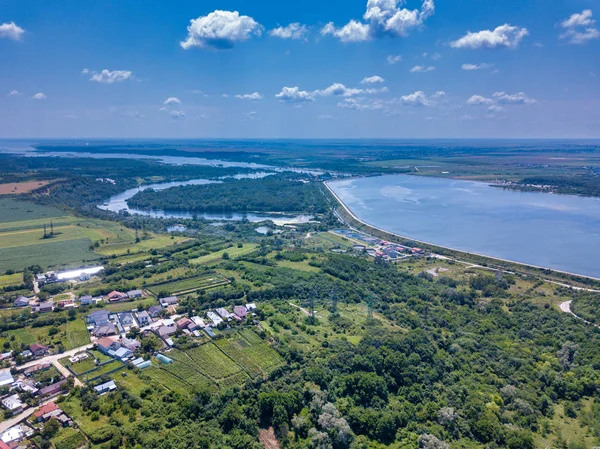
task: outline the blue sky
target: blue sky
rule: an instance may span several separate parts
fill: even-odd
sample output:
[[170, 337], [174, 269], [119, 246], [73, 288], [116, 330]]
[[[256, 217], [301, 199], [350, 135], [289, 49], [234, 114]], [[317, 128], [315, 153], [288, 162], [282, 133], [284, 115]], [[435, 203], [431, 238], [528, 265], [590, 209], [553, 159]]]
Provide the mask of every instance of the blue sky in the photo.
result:
[[600, 24], [599, 0], [424, 0], [305, 0], [301, 2], [246, 1], [174, 1], [144, 0], [85, 1], [9, 0], [0, 5], [0, 137], [425, 137], [570, 137], [600, 137]]

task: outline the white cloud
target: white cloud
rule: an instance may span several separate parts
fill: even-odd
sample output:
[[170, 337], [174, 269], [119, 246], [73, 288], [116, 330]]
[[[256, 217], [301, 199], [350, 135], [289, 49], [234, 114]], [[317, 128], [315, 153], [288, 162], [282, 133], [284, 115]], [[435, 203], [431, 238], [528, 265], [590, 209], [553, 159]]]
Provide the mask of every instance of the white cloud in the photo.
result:
[[371, 100], [363, 98], [347, 98], [342, 102], [338, 103], [337, 106], [339, 108], [351, 109], [356, 110], [377, 110], [386, 109], [383, 101], [378, 99], [376, 100]]
[[47, 97], [44, 93], [40, 92], [32, 96], [31, 98], [35, 100], [46, 100], [47, 98]]
[[0, 38], [5, 38], [13, 40], [20, 40], [25, 32], [25, 30], [17, 25], [13, 22], [8, 23], [3, 23], [0, 27]]
[[92, 81], [107, 84], [111, 84], [128, 80], [133, 78], [133, 72], [129, 71], [121, 70], [116, 70], [112, 71], [105, 69], [100, 72], [92, 71], [88, 69], [83, 69], [81, 73], [85, 75], [91, 74], [90, 81]]
[[380, 76], [374, 75], [376, 76], [366, 77], [362, 79], [361, 84], [372, 84], [383, 83], [385, 82], [384, 78], [383, 78]]
[[354, 88], [348, 88], [343, 84], [339, 83], [335, 83], [323, 90], [318, 90], [314, 92], [315, 95], [330, 96], [337, 96], [350, 97], [363, 94], [374, 94], [386, 92], [389, 90], [385, 87], [379, 88], [370, 88], [366, 89]]
[[188, 35], [185, 41], [180, 42], [181, 47], [186, 50], [195, 47], [205, 48], [224, 49], [232, 48], [237, 42], [249, 40], [252, 36], [262, 36], [263, 27], [251, 17], [241, 15], [236, 11], [228, 11], [216, 10], [206, 16], [202, 16], [191, 20], [188, 28]]
[[418, 73], [434, 71], [436, 67], [432, 66], [426, 66], [416, 65], [418, 66], [414, 66], [410, 71], [412, 73]]
[[179, 98], [175, 97], [169, 97], [164, 101], [164, 105], [179, 104], [181, 104], [181, 100]]
[[429, 106], [431, 103], [423, 91], [417, 91], [412, 94], [406, 95], [401, 97], [402, 103], [409, 106], [416, 106], [420, 107], [425, 106]]
[[483, 48], [516, 48], [524, 37], [529, 34], [528, 29], [504, 24], [492, 30], [484, 30], [477, 32], [468, 32], [466, 35], [450, 44], [454, 48], [478, 49]]
[[596, 21], [592, 19], [592, 11], [588, 9], [578, 13], [572, 14], [569, 18], [563, 21], [560, 25], [566, 31], [560, 35], [560, 39], [567, 39], [572, 44], [583, 44], [591, 40], [600, 38], [600, 31], [595, 27]]
[[467, 100], [467, 104], [473, 106], [488, 105], [492, 105], [496, 102], [495, 101], [494, 99], [484, 97], [480, 95], [474, 95]]
[[8, 95], [9, 96], [20, 96], [21, 94], [20, 92], [16, 90], [12, 90]]
[[442, 57], [441, 54], [437, 53], [435, 53], [430, 57], [435, 61], [439, 61], [441, 58]]
[[279, 27], [274, 29], [269, 32], [269, 36], [276, 37], [283, 39], [290, 39], [297, 40], [306, 38], [308, 33], [308, 29], [306, 25], [302, 25], [296, 22], [297, 23], [292, 23], [285, 27]]
[[170, 112], [170, 117], [174, 119], [184, 119], [186, 116], [185, 111], [175, 110]]
[[283, 87], [281, 92], [274, 96], [281, 102], [294, 103], [298, 103], [313, 102], [315, 99], [313, 94], [306, 91], [302, 91], [297, 87]]
[[435, 98], [441, 98], [446, 97], [446, 93], [443, 91], [439, 91], [437, 92], [432, 96]]
[[462, 70], [469, 71], [481, 70], [490, 68], [494, 65], [486, 63], [474, 64], [470, 64], [466, 63], [468, 64], [463, 64], [461, 67]]
[[256, 92], [249, 94], [241, 94], [235, 95], [235, 98], [245, 100], [250, 100], [254, 101], [261, 100], [263, 97], [260, 93]]
[[488, 108], [488, 111], [493, 112], [500, 112], [505, 111], [505, 108], [501, 106], [497, 105], [494, 104]]
[[400, 55], [389, 55], [387, 58], [387, 62], [389, 65], [393, 65], [398, 63], [402, 61], [402, 56]]
[[420, 9], [411, 10], [398, 7], [405, 2], [398, 0], [368, 0], [366, 12], [363, 16], [364, 22], [352, 20], [339, 29], [331, 21], [320, 31], [324, 35], [332, 35], [343, 42], [361, 42], [386, 36], [395, 37], [404, 37], [413, 29], [422, 26], [425, 20], [434, 14], [435, 8], [433, 0], [424, 0]]
[[492, 95], [496, 98], [497, 103], [502, 104], [517, 104], [526, 105], [533, 104], [537, 102], [535, 99], [530, 98], [525, 95], [525, 93], [521, 92], [514, 94], [508, 94], [504, 92], [497, 92]]

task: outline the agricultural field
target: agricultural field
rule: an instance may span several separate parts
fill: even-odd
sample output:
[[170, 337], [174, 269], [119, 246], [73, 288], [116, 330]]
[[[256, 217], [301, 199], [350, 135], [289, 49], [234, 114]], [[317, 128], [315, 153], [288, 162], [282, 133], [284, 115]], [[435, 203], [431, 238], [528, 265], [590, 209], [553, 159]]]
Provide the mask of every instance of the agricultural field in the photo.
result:
[[250, 243], [244, 243], [242, 248], [235, 247], [229, 248], [219, 251], [197, 258], [189, 260], [189, 264], [207, 265], [213, 263], [218, 262], [223, 260], [223, 256], [226, 252], [231, 260], [237, 257], [243, 256], [251, 253], [255, 251], [258, 247], [258, 245]]
[[148, 286], [149, 291], [156, 295], [160, 292], [165, 292], [171, 295], [181, 295], [191, 293], [200, 290], [205, 290], [229, 284], [229, 280], [215, 273], [213, 273], [175, 281]]
[[49, 184], [49, 181], [26, 181], [22, 182], [4, 183], [0, 184], [0, 195], [16, 195], [21, 194], [28, 193], [41, 188]]
[[77, 449], [86, 446], [87, 440], [84, 434], [80, 431], [76, 429], [70, 428], [65, 428], [60, 430], [57, 434], [52, 440], [53, 447], [56, 449]]
[[269, 371], [282, 364], [283, 361], [277, 352], [263, 342], [258, 343], [254, 343], [244, 338], [241, 334], [237, 334], [233, 338], [223, 339], [216, 341], [216, 345], [246, 371], [253, 376], [262, 375], [266, 375]]
[[95, 370], [84, 375], [83, 377], [86, 382], [92, 381], [106, 374], [108, 374], [123, 368], [126, 368], [124, 364], [116, 360], [112, 360], [100, 366]]
[[[145, 253], [151, 249], [166, 247], [185, 241], [186, 239], [148, 233], [143, 233], [141, 242], [136, 243], [136, 231], [125, 227], [119, 223], [94, 219], [83, 219], [67, 215], [58, 209], [25, 202], [5, 199], [0, 201], [0, 273], [10, 269], [19, 270], [36, 264], [46, 268], [57, 268], [63, 266], [91, 262], [107, 256], [141, 252]], [[53, 229], [54, 234], [50, 237], [44, 238], [44, 225], [48, 236]]]
[[7, 287], [16, 286], [21, 285], [23, 282], [23, 275], [20, 273], [16, 273], [14, 274], [8, 275], [4, 275], [0, 276], [0, 289]]
[[66, 215], [62, 210], [49, 206], [43, 206], [27, 202], [10, 199], [4, 198], [6, 199], [0, 199], [0, 223], [4, 223], [40, 219], [48, 219], [57, 217], [61, 217]]
[[[175, 376], [169, 372], [157, 366], [153, 366], [143, 370], [139, 375], [142, 380], [147, 379], [149, 384], [154, 383], [161, 385], [168, 390], [179, 393], [185, 396], [189, 395], [191, 392], [191, 385]], [[154, 361], [153, 364], [155, 365], [161, 362]]]

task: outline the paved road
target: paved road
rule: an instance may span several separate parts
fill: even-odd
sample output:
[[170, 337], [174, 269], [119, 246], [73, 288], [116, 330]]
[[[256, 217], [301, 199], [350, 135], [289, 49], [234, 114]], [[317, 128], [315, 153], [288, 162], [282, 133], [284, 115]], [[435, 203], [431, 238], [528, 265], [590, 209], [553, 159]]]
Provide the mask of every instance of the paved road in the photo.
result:
[[91, 349], [93, 346], [93, 344], [88, 344], [59, 354], [55, 354], [49, 355], [45, 357], [31, 361], [17, 367], [20, 370], [28, 368], [39, 364], [46, 363], [51, 363], [53, 364], [59, 360], [66, 357], [70, 357], [74, 355], [87, 349]]
[[572, 300], [570, 300], [564, 302], [560, 304], [560, 310], [565, 313], [571, 314], [571, 315], [589, 325], [591, 325], [600, 328], [600, 325], [595, 324], [588, 321], [572, 312], [571, 308]]

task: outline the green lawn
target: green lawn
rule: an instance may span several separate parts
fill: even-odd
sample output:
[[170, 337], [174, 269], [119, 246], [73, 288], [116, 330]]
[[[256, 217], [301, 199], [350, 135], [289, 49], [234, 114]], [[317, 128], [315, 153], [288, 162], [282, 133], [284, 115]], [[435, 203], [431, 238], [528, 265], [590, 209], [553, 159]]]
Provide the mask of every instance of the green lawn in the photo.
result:
[[37, 219], [47, 219], [65, 216], [64, 212], [54, 207], [38, 205], [33, 203], [8, 199], [0, 199], [0, 222], [10, 222]]

